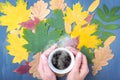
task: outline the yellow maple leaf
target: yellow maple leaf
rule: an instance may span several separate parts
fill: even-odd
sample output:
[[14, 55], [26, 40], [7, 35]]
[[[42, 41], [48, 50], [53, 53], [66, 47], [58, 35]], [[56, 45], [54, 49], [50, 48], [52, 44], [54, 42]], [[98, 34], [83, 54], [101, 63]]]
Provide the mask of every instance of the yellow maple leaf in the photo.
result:
[[6, 41], [8, 41], [10, 45], [6, 46], [6, 47], [9, 52], [7, 53], [11, 55], [15, 57], [14, 58], [12, 62], [15, 63], [21, 63], [21, 61], [26, 60], [28, 60], [28, 53], [26, 49], [24, 48], [23, 47], [24, 44], [27, 44], [27, 41], [21, 36], [20, 38], [18, 35], [14, 34], [8, 34], [8, 40]]
[[51, 12], [49, 11], [51, 10], [47, 9], [48, 5], [48, 3], [46, 3], [42, 0], [40, 0], [35, 3], [33, 4], [35, 5], [30, 7], [31, 13], [31, 18], [33, 21], [35, 17], [39, 18], [41, 20], [45, 19], [45, 17]]
[[102, 70], [102, 67], [108, 65], [108, 61], [112, 59], [114, 56], [112, 53], [112, 50], [110, 48], [110, 44], [114, 41], [116, 37], [114, 36], [112, 36], [108, 38], [104, 43], [104, 47], [100, 47], [97, 49], [95, 49], [94, 54], [95, 54], [95, 58], [92, 60], [93, 64], [92, 69], [92, 71], [93, 69], [92, 74], [95, 75], [99, 72], [98, 71]]
[[84, 46], [86, 46], [88, 48], [97, 48], [99, 44], [100, 45], [102, 42], [99, 38], [98, 40], [98, 36], [94, 35], [92, 35], [96, 30], [97, 29], [97, 25], [95, 24], [89, 24], [85, 27], [82, 27], [82, 25], [77, 25], [75, 26], [73, 31], [71, 32], [71, 36], [72, 38], [79, 37], [79, 43], [77, 47], [79, 49], [80, 49]]
[[30, 15], [30, 10], [25, 9], [27, 8], [27, 3], [23, 1], [25, 0], [18, 0], [16, 4], [16, 6], [14, 6], [9, 2], [7, 1], [6, 3], [0, 3], [1, 4], [2, 4], [2, 6], [0, 12], [4, 13], [5, 14], [7, 15], [0, 16], [0, 19], [1, 25], [6, 26], [8, 26], [7, 31], [10, 31], [20, 27], [19, 23], [24, 22], [28, 20]]
[[68, 4], [64, 3], [64, 0], [51, 0], [50, 3], [51, 6], [50, 7], [51, 10], [60, 9], [63, 11], [64, 11], [64, 10], [67, 5]]
[[88, 10], [89, 12], [93, 12], [98, 6], [100, 4], [100, 0], [96, 0], [89, 6]]
[[[88, 12], [87, 11], [83, 11], [83, 9], [80, 3], [76, 3], [78, 4], [73, 5], [73, 11], [71, 8], [67, 7], [66, 12], [66, 16], [64, 17], [65, 23], [65, 24], [70, 25], [72, 25], [74, 23], [78, 25], [83, 25], [87, 23], [85, 20], [85, 19], [88, 15]], [[66, 33], [70, 34], [71, 32], [69, 28], [71, 28], [71, 26], [66, 27], [68, 26], [65, 27]]]

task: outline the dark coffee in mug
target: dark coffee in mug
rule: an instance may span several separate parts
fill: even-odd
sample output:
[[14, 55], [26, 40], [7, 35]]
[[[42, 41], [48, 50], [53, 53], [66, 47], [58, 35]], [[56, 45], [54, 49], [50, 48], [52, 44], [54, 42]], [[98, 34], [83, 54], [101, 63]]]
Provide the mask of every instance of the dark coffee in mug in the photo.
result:
[[63, 50], [58, 50], [60, 51], [56, 51], [52, 58], [52, 63], [54, 67], [60, 70], [66, 69], [70, 64], [71, 62], [71, 58], [69, 54], [67, 54], [69, 53]]

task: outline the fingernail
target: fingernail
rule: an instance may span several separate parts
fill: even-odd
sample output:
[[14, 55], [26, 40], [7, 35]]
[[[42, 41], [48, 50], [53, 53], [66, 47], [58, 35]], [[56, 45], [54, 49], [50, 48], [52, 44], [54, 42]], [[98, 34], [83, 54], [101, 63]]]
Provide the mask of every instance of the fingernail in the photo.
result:
[[47, 63], [47, 57], [46, 56], [42, 54], [42, 56], [41, 56], [43, 64], [46, 65]]
[[41, 56], [43, 60], [47, 60], [46, 56], [45, 55], [41, 55]]
[[78, 52], [77, 55], [77, 57], [81, 57], [81, 52]]

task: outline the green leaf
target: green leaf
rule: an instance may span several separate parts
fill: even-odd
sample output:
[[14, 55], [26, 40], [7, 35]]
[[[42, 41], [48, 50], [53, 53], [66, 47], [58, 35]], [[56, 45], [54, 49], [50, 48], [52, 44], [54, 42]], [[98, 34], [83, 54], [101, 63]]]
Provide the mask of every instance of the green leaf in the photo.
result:
[[102, 36], [100, 37], [103, 42], [109, 37], [111, 36], [115, 36], [115, 34], [111, 32], [105, 32], [107, 31], [103, 32], [102, 31]]
[[120, 28], [120, 25], [116, 24], [106, 24], [108, 25], [104, 25], [104, 29], [109, 30], [115, 30]]
[[106, 21], [106, 17], [103, 11], [99, 8], [97, 9], [97, 13], [100, 19], [104, 21]]
[[88, 64], [92, 64], [92, 60], [94, 57], [94, 53], [93, 52], [89, 52], [89, 49], [84, 46], [81, 48], [81, 52], [86, 55], [88, 62]]
[[110, 12], [110, 16], [112, 17], [113, 16], [120, 10], [120, 6], [115, 6], [117, 7], [112, 8]]
[[98, 26], [103, 26], [102, 22], [97, 19], [92, 19], [92, 23], [98, 24]]
[[104, 13], [105, 11], [106, 16], [109, 14], [109, 10], [107, 6], [104, 4], [103, 7]]
[[101, 33], [102, 35], [102, 31], [100, 30], [96, 30], [96, 32], [91, 35], [98, 35], [98, 37]]
[[25, 29], [24, 32], [24, 36], [23, 36], [27, 41], [29, 43], [24, 45], [24, 46], [29, 52], [33, 52], [35, 54], [39, 52], [42, 52], [49, 43], [51, 40], [55, 41], [59, 40], [58, 39], [61, 35], [61, 30], [54, 30], [50, 32], [48, 31], [49, 27], [45, 25], [47, 24], [46, 23], [42, 21], [41, 20], [40, 25], [39, 23], [36, 27], [36, 31], [34, 34], [31, 30]]
[[114, 16], [109, 18], [108, 17], [107, 22], [117, 21], [116, 20], [120, 19], [120, 15], [116, 15]]
[[60, 29], [65, 30], [64, 27], [64, 23], [63, 14], [61, 10], [54, 10], [53, 17], [49, 18], [48, 17], [47, 23], [52, 27], [56, 29]]

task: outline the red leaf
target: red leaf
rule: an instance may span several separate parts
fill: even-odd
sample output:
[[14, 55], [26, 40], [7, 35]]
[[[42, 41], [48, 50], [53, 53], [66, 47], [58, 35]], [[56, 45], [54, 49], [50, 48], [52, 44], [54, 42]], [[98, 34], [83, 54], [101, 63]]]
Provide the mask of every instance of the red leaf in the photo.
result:
[[35, 27], [40, 21], [38, 18], [33, 18], [36, 20], [29, 20], [25, 22], [20, 23], [20, 25], [28, 29], [29, 29], [33, 30]]
[[18, 68], [13, 71], [15, 72], [22, 75], [23, 74], [29, 73], [30, 65], [29, 67], [29, 62], [27, 62], [23, 65], [22, 65]]
[[89, 23], [90, 23], [94, 15], [94, 13], [89, 15], [88, 15], [86, 19], [85, 20]]
[[88, 22], [84, 25], [81, 27], [86, 27], [91, 21], [93, 19], [94, 13], [93, 14], [89, 14], [85, 20]]

